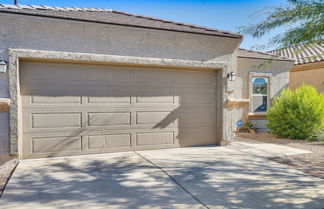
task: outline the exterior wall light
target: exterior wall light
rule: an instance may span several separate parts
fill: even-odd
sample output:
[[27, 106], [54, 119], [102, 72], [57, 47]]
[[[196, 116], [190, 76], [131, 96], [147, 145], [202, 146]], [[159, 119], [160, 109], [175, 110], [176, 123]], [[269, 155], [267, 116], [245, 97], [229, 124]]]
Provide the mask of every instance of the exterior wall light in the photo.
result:
[[232, 71], [228, 73], [227, 76], [228, 77], [230, 81], [234, 81], [236, 77], [235, 78], [235, 73]]
[[0, 60], [0, 73], [5, 73], [7, 69], [7, 64], [4, 60]]

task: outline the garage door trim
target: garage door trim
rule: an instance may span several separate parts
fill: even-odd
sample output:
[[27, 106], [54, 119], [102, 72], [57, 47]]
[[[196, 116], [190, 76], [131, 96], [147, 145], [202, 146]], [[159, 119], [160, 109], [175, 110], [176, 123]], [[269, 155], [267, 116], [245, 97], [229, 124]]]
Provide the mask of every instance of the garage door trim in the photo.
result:
[[[21, 154], [22, 146], [21, 140], [22, 136], [20, 89], [19, 66], [19, 60], [41, 60], [45, 62], [65, 62], [103, 64], [115, 64], [117, 63], [133, 65], [162, 66], [164, 67], [197, 69], [212, 70], [217, 70], [220, 83], [219, 91], [223, 94], [227, 84], [227, 80], [222, 78], [226, 75], [227, 64], [221, 63], [211, 63], [195, 61], [148, 58], [136, 57], [127, 57], [111, 55], [90, 54], [82, 53], [61, 52], [53, 51], [30, 50], [26, 49], [9, 49], [9, 63], [8, 70], [9, 72], [11, 105], [10, 106], [10, 148], [11, 154]], [[226, 97], [222, 96], [223, 102], [222, 100], [217, 108], [222, 118], [221, 121], [224, 121], [224, 111], [226, 111], [223, 105], [226, 101]], [[223, 129], [223, 122], [220, 122], [217, 126], [217, 131], [222, 134], [219, 137], [219, 142], [224, 138]]]

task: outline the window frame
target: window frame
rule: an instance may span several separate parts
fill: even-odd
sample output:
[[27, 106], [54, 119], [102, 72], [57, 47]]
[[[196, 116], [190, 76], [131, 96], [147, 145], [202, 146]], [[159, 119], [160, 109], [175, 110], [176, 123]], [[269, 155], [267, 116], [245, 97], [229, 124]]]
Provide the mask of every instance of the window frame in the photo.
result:
[[249, 110], [249, 115], [266, 115], [268, 111], [262, 112], [254, 112], [253, 107], [253, 96], [263, 96], [260, 94], [253, 94], [253, 86], [252, 79], [255, 78], [268, 78], [267, 89], [267, 110], [271, 106], [272, 90], [271, 85], [272, 87], [272, 74], [268, 73], [252, 72], [250, 72], [249, 79], [249, 97], [250, 101]]

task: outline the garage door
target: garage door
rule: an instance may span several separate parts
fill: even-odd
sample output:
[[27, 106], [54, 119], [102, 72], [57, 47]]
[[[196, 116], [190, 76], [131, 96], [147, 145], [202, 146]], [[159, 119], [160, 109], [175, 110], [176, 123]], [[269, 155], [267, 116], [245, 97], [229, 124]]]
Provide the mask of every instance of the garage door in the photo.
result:
[[217, 134], [216, 128], [217, 122], [217, 97], [216, 72], [212, 71], [130, 67], [59, 63], [33, 62], [21, 62], [20, 68], [22, 108], [22, 121], [23, 131], [22, 154], [23, 158], [30, 158], [73, 155], [122, 151], [168, 148], [175, 147], [212, 144], [216, 144]]

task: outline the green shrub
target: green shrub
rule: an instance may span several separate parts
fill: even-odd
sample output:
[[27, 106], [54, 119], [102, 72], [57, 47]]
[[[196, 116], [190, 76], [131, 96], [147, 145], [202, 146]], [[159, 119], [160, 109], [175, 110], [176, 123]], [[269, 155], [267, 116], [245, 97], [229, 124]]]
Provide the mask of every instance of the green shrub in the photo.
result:
[[254, 129], [254, 124], [252, 122], [248, 121], [247, 120], [244, 124], [246, 128], [250, 131], [250, 130]]
[[314, 87], [307, 85], [303, 85], [294, 91], [289, 89], [283, 90], [282, 95], [278, 97], [274, 98], [273, 105], [268, 109], [267, 116], [268, 122], [266, 126], [270, 129], [270, 132], [280, 137], [298, 139], [311, 139], [314, 135], [317, 130], [321, 130], [324, 126], [324, 95], [318, 93]]

